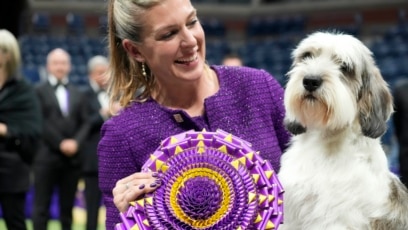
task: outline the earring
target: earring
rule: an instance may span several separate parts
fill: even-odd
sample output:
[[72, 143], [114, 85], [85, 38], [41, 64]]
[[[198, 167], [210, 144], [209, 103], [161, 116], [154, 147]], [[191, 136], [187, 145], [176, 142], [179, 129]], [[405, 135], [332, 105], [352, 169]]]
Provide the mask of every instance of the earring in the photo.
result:
[[147, 78], [146, 69], [145, 70], [145, 65], [143, 62], [141, 65], [142, 73], [142, 75], [146, 78]]

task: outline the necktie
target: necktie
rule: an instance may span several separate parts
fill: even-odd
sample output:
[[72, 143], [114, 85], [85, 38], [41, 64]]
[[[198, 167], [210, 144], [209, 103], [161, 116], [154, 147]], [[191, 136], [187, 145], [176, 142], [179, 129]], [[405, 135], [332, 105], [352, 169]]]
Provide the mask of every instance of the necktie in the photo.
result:
[[65, 89], [66, 86], [63, 82], [59, 80], [59, 81], [56, 82], [58, 83], [54, 85], [54, 90], [57, 90], [59, 86], [63, 86]]

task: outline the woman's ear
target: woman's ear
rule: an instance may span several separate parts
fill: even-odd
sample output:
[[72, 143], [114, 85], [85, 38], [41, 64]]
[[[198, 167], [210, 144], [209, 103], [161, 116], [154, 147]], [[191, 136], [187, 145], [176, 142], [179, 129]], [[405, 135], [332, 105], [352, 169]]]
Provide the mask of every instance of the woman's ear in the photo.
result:
[[140, 52], [138, 48], [133, 42], [128, 39], [124, 39], [122, 42], [122, 45], [128, 54], [129, 55], [134, 58], [139, 62], [145, 62], [145, 58], [143, 56]]

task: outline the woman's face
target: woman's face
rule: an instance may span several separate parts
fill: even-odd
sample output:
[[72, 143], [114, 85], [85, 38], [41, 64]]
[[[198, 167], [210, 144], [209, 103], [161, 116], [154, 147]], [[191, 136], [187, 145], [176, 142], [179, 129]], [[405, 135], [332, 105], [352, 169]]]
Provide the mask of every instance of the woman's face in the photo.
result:
[[135, 45], [138, 53], [135, 57], [140, 62], [145, 62], [149, 67], [159, 83], [169, 86], [176, 85], [181, 82], [190, 82], [202, 77], [205, 63], [205, 38], [203, 29], [198, 20], [195, 8], [191, 5], [190, 0], [166, 0], [147, 11], [144, 16], [145, 26], [142, 36], [143, 40], [141, 44]]

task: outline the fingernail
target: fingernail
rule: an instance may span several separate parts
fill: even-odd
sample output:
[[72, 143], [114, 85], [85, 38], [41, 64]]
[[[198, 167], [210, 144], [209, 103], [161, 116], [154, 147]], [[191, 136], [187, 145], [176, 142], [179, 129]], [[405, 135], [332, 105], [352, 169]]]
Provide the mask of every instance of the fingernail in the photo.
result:
[[150, 187], [154, 188], [155, 187], [158, 185], [156, 183], [152, 183], [151, 185], [150, 183]]
[[152, 172], [152, 177], [159, 177], [159, 173], [158, 172], [154, 172], [153, 174]]
[[160, 179], [156, 179], [155, 182], [157, 184], [161, 184], [161, 180]]
[[139, 187], [139, 189], [144, 189], [145, 188], [145, 184], [141, 184]]

